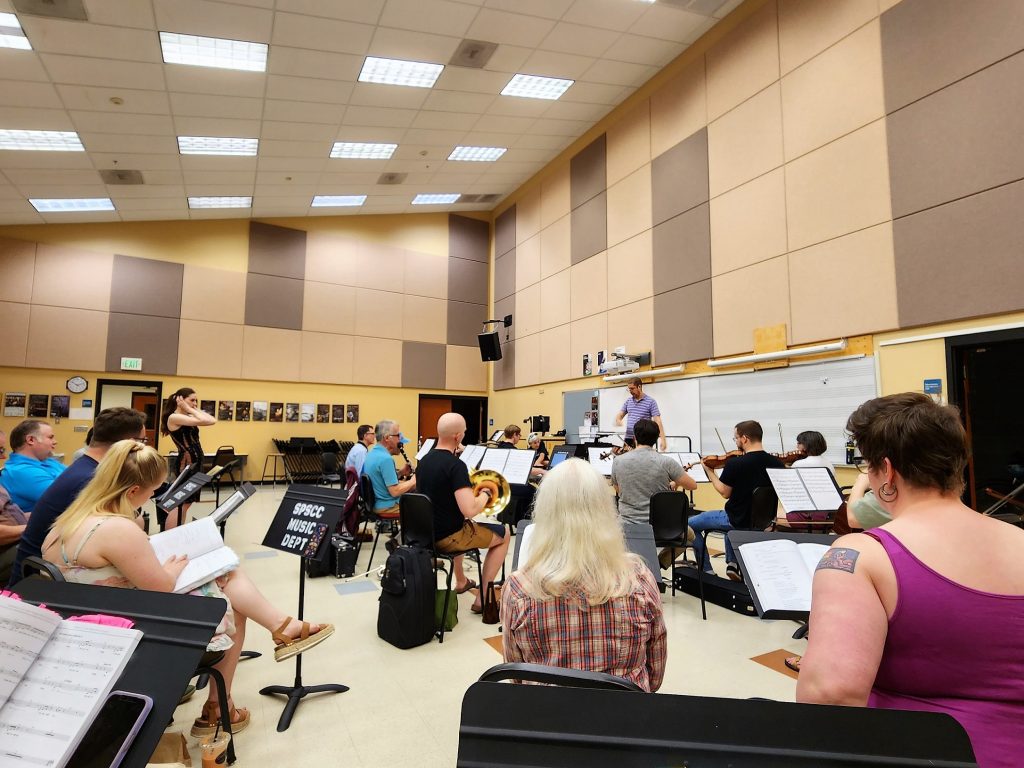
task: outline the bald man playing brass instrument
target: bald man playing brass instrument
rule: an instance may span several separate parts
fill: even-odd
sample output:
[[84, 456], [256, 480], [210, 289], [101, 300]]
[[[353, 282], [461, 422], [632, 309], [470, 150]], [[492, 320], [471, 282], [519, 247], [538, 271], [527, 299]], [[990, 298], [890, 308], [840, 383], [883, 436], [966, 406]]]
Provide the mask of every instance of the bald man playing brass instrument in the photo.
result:
[[[435, 545], [440, 552], [454, 552], [488, 548], [482, 567], [484, 585], [495, 580], [508, 549], [508, 535], [505, 525], [475, 522], [471, 519], [482, 513], [497, 490], [492, 483], [482, 483], [475, 489], [470, 481], [468, 466], [457, 457], [467, 427], [463, 417], [454, 413], [446, 413], [439, 418], [437, 430], [438, 439], [434, 449], [425, 455], [417, 467], [417, 489], [431, 499], [433, 505]], [[461, 558], [457, 558], [454, 567], [456, 590], [460, 594], [476, 586], [464, 573]], [[470, 611], [481, 614], [481, 595], [478, 595]]]

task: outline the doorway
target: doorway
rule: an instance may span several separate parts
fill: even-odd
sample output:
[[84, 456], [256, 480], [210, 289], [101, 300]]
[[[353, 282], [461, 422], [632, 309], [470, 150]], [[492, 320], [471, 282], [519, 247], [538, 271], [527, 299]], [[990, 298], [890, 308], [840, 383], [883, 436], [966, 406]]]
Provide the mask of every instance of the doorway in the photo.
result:
[[145, 431], [150, 446], [158, 448], [160, 412], [162, 400], [162, 381], [137, 381], [116, 379], [110, 380], [100, 379], [97, 383], [95, 413], [107, 408], [116, 407], [126, 407], [141, 411], [146, 415]]
[[464, 444], [475, 444], [483, 442], [486, 438], [483, 432], [487, 423], [487, 398], [464, 396], [455, 396], [449, 397], [434, 395], [420, 395], [417, 433], [421, 440], [437, 437], [437, 422], [441, 415], [450, 412], [458, 413], [465, 418], [467, 426]]
[[946, 342], [948, 379], [951, 383], [950, 402], [959, 406], [968, 438], [970, 453], [966, 475], [964, 503], [980, 512], [995, 503], [997, 497], [988, 493], [986, 488], [1005, 495], [1020, 478], [1024, 461], [1024, 411], [1019, 407], [1017, 383], [1024, 377], [1024, 328], [949, 338]]

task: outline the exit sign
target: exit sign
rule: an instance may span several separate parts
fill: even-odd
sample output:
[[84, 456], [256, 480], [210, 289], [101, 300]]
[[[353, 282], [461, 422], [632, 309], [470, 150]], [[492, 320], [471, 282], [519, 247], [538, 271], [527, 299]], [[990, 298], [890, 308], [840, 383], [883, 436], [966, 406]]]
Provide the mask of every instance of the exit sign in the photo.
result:
[[121, 370], [130, 371], [142, 371], [142, 358], [122, 357], [121, 360]]

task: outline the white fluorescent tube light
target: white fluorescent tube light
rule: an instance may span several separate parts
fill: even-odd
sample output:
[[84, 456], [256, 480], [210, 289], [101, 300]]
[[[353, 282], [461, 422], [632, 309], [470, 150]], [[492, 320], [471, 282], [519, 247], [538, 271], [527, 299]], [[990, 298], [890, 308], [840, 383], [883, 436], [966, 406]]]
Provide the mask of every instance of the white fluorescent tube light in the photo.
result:
[[268, 44], [165, 32], [159, 32], [164, 62], [189, 65], [259, 72], [265, 72], [268, 52]]
[[311, 207], [336, 207], [359, 206], [364, 205], [367, 195], [318, 195], [313, 197]]
[[330, 155], [332, 159], [390, 159], [398, 145], [393, 143], [367, 143], [338, 141], [334, 143]]
[[193, 196], [188, 198], [189, 209], [218, 208], [251, 208], [252, 196]]
[[359, 82], [399, 85], [414, 87], [431, 88], [444, 69], [444, 65], [432, 63], [383, 58], [367, 56], [358, 78]]
[[492, 162], [500, 158], [507, 150], [507, 148], [501, 147], [490, 147], [456, 146], [447, 159], [451, 161]]
[[30, 199], [29, 201], [39, 213], [58, 212], [109, 211], [116, 210], [110, 198], [77, 198], [55, 199]]
[[422, 193], [416, 195], [412, 202], [413, 205], [448, 204], [456, 203], [462, 194], [430, 193]]
[[567, 89], [573, 85], [574, 81], [570, 79], [562, 79], [523, 74], [518, 73], [505, 86], [499, 95], [552, 100], [557, 100]]
[[706, 364], [712, 368], [778, 360], [794, 357], [801, 357], [843, 350], [848, 346], [845, 338], [838, 341], [806, 347], [802, 347], [721, 359], [709, 359]]
[[216, 137], [178, 136], [179, 153], [183, 155], [213, 155], [236, 156], [256, 156], [258, 151], [258, 138]]
[[680, 365], [643, 371], [635, 371], [619, 374], [611, 375], [603, 377], [603, 381], [608, 382], [616, 382], [628, 380], [639, 377], [639, 378], [669, 375], [684, 372], [685, 365]]
[[6, 12], [0, 12], [0, 47], [4, 47], [25, 50], [32, 50], [32, 47], [25, 34], [15, 14]]
[[21, 130], [4, 129], [0, 131], [0, 150], [60, 151], [85, 151], [77, 133], [72, 131]]

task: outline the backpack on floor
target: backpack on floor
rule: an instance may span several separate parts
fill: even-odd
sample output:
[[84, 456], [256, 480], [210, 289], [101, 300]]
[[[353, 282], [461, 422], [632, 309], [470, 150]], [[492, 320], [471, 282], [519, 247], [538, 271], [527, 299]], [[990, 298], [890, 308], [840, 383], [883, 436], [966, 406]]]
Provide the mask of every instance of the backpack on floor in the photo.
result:
[[401, 546], [388, 556], [381, 582], [382, 593], [380, 597], [377, 627], [378, 636], [394, 646], [404, 649], [421, 645], [430, 641], [435, 631], [435, 604], [436, 578], [431, 555], [426, 549], [410, 546]]

